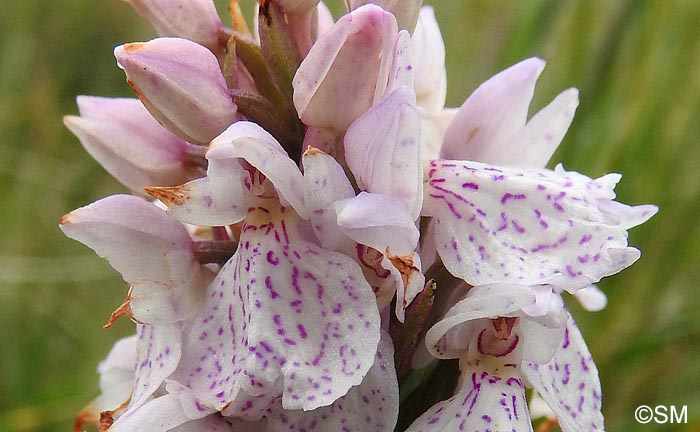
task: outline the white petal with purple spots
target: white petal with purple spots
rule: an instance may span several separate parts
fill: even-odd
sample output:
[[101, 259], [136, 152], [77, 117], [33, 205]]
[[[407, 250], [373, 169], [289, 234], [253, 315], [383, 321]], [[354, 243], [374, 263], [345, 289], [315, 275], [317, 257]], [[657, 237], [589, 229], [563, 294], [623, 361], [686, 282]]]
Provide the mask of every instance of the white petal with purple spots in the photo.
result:
[[284, 430], [297, 431], [307, 430], [349, 432], [389, 432], [393, 431], [397, 421], [399, 402], [398, 384], [393, 359], [393, 344], [388, 334], [383, 333], [376, 355], [374, 364], [360, 385], [354, 387], [344, 396], [335, 401], [332, 405], [311, 411], [285, 411], [278, 407], [274, 409], [268, 417], [268, 431], [280, 431]]
[[420, 155], [420, 116], [415, 104], [415, 94], [411, 88], [403, 86], [393, 92], [351, 124], [344, 138], [345, 158], [357, 181], [358, 187], [363, 191], [391, 196], [401, 204], [414, 220], [419, 216], [422, 199], [422, 169]]
[[130, 404], [127, 410], [127, 414], [142, 406], [161, 385], [177, 368], [182, 352], [182, 331], [179, 323], [167, 325], [137, 325], [137, 353], [133, 391]]
[[456, 432], [491, 431], [508, 432], [515, 431], [520, 432], [533, 431], [527, 407], [523, 383], [514, 364], [488, 364], [475, 360], [461, 366], [461, 387], [456, 395], [445, 401], [436, 404], [414, 422], [405, 432]]
[[597, 369], [580, 332], [570, 315], [564, 339], [554, 357], [546, 364], [523, 363], [522, 372], [527, 381], [536, 389], [553, 410], [563, 431], [568, 432], [598, 431], [604, 430], [603, 417], [601, 411], [601, 388]]
[[550, 284], [573, 292], [631, 265], [639, 256], [639, 251], [627, 246], [626, 226], [600, 207], [600, 203], [615, 196], [606, 177], [594, 180], [579, 174], [544, 170], [525, 170], [491, 166], [475, 162], [436, 160], [431, 163], [425, 194], [424, 215], [435, 217], [435, 232], [437, 249], [448, 270], [454, 275], [473, 285], [507, 282], [529, 285]]
[[188, 380], [194, 396], [207, 405], [222, 410], [240, 397], [282, 394], [282, 402], [285, 409], [312, 409], [330, 404], [362, 381], [373, 362], [379, 337], [379, 315], [372, 289], [365, 280], [358, 265], [346, 256], [326, 250], [304, 240], [299, 230], [302, 222], [290, 208], [280, 208], [276, 200], [261, 200], [258, 207], [249, 214], [242, 229], [238, 250], [210, 285], [201, 310], [190, 330], [183, 359], [182, 382]]

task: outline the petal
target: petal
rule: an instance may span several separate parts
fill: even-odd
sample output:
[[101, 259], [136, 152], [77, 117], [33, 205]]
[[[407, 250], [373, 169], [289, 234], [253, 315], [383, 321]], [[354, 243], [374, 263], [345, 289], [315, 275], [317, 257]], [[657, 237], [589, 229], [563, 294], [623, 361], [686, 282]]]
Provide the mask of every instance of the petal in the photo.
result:
[[118, 64], [126, 73], [128, 82], [154, 117], [169, 130], [189, 142], [206, 144], [235, 120], [236, 109], [215, 55], [208, 49], [190, 40], [177, 38], [158, 38], [148, 42], [127, 44], [117, 47], [114, 51]]
[[320, 0], [279, 0], [278, 2], [283, 11], [288, 14], [296, 14], [305, 12], [316, 7], [319, 1]]
[[350, 241], [337, 227], [337, 216], [335, 208], [335, 202], [355, 196], [355, 192], [343, 169], [334, 158], [316, 149], [309, 147], [303, 156], [304, 176], [304, 199], [309, 211], [312, 227], [323, 248], [336, 251], [346, 250]]
[[568, 318], [568, 314], [564, 307], [560, 296], [556, 293], [555, 298], [559, 299], [557, 309], [550, 312], [545, 316], [535, 318], [527, 316], [521, 316], [518, 323], [518, 327], [523, 341], [522, 356], [523, 361], [527, 361], [542, 364], [547, 363], [555, 354], [564, 338]]
[[241, 233], [238, 251], [222, 269], [210, 286], [201, 312], [195, 319], [186, 342], [182, 376], [190, 377], [193, 394], [206, 405], [221, 410], [241, 396], [241, 390], [250, 396], [281, 395], [284, 409], [312, 409], [330, 404], [360, 382], [373, 363], [379, 336], [379, 316], [372, 291], [357, 265], [346, 256], [323, 249], [302, 239], [300, 220], [288, 209], [279, 208], [271, 199], [248, 216]]
[[648, 220], [658, 212], [658, 207], [654, 205], [648, 205], [630, 206], [614, 201], [604, 201], [599, 203], [600, 207], [608, 216], [617, 220], [624, 229], [628, 229], [640, 225]]
[[401, 201], [414, 220], [418, 217], [422, 201], [422, 169], [420, 155], [420, 116], [415, 106], [415, 95], [410, 87], [402, 86], [392, 93], [363, 115], [350, 126], [344, 138], [345, 158], [357, 181], [359, 188], [366, 191], [390, 196]]
[[397, 421], [399, 404], [398, 384], [393, 359], [393, 344], [388, 334], [383, 333], [377, 351], [373, 365], [361, 383], [353, 388], [344, 396], [335, 401], [332, 405], [318, 408], [312, 411], [285, 411], [278, 407], [268, 417], [268, 430], [310, 430], [358, 432], [388, 432], [393, 431]]
[[337, 214], [337, 223], [343, 233], [360, 244], [369, 246], [383, 253], [389, 248], [393, 254], [400, 255], [411, 254], [417, 245], [419, 234], [412, 217], [406, 211], [402, 203], [391, 196], [362, 192], [355, 197], [335, 202], [335, 207]]
[[426, 334], [425, 342], [428, 349], [434, 357], [446, 359], [462, 357], [473, 340], [476, 327], [471, 321], [488, 318], [516, 316], [523, 307], [534, 304], [535, 300], [535, 294], [529, 287], [514, 285], [497, 285], [474, 286], [468, 293], [464, 299], [456, 303], [445, 315], [441, 320], [430, 328]]
[[[414, 87], [417, 98], [417, 103], [429, 113], [436, 113], [443, 109], [445, 103], [447, 82], [445, 63], [445, 47], [439, 27], [434, 14], [434, 9], [430, 6], [423, 6], [420, 11], [419, 19], [411, 40], [415, 68], [414, 72], [415, 76]], [[443, 142], [441, 137], [439, 144]]]
[[180, 403], [175, 395], [168, 394], [149, 401], [138, 409], [123, 415], [109, 428], [109, 432], [129, 432], [145, 430], [151, 432], [166, 432], [191, 420], [182, 411]]
[[509, 151], [508, 145], [519, 130], [525, 126], [527, 118], [528, 108], [533, 95], [536, 82], [545, 65], [543, 60], [536, 58], [529, 58], [499, 73], [484, 83], [472, 93], [459, 110], [450, 126], [446, 131], [441, 153], [442, 158], [449, 159], [473, 160], [488, 163], [499, 163], [498, 158]]
[[114, 269], [121, 273], [124, 280], [130, 283], [146, 280], [170, 286], [184, 283], [197, 266], [192, 253], [192, 241], [184, 226], [152, 204], [140, 198], [126, 195], [114, 195], [73, 211], [62, 218], [60, 228], [67, 236], [83, 243], [107, 260]]
[[607, 304], [607, 296], [595, 285], [591, 285], [589, 286], [577, 291], [573, 294], [576, 299], [587, 311], [599, 311], [605, 308]]
[[213, 49], [217, 46], [219, 28], [222, 24], [212, 0], [193, 0], [182, 2], [174, 2], [170, 0], [126, 0], [142, 17], [146, 19], [160, 36], [174, 36], [192, 40]]
[[[181, 425], [169, 430], [169, 432], [230, 432], [237, 429], [232, 429], [232, 425], [224, 418], [218, 415], [210, 415], [201, 419], [193, 420], [186, 422]], [[248, 425], [246, 425], [247, 429], [244, 430], [247, 432], [254, 432], [258, 431], [262, 432], [265, 430], [261, 428], [253, 429]]]
[[156, 324], [169, 324], [190, 318], [198, 309], [203, 298], [206, 287], [215, 275], [212, 271], [204, 267], [197, 266], [191, 275], [191, 279], [187, 283], [173, 286], [169, 286], [158, 283], [144, 281], [133, 285], [129, 293], [129, 305], [133, 318], [143, 323]]
[[391, 56], [398, 30], [394, 16], [375, 5], [366, 5], [342, 17], [325, 33], [315, 43], [298, 69], [293, 80], [294, 94], [294, 104], [301, 119], [306, 125], [344, 131], [348, 125], [375, 103], [385, 92], [390, 68]]
[[138, 99], [79, 96], [77, 101], [81, 116], [64, 116], [64, 123], [80, 140], [85, 149], [115, 178], [138, 194], [143, 194], [143, 187], [151, 185], [169, 186], [183, 183], [199, 174], [199, 169], [186, 162], [185, 153], [189, 144], [162, 127], [150, 114]]
[[113, 372], [127, 371], [133, 375], [134, 367], [136, 362], [137, 338], [136, 334], [122, 339], [121, 339], [116, 342], [105, 359], [99, 364], [98, 368], [101, 378]]
[[422, 272], [420, 256], [416, 253], [400, 256], [393, 256], [388, 250], [385, 254], [382, 260], [382, 267], [391, 271], [397, 298], [395, 312], [398, 320], [403, 323], [405, 318], [405, 310], [419, 293], [424, 289], [425, 283], [425, 277]]
[[488, 148], [489, 153], [482, 160], [489, 160], [500, 165], [515, 166], [522, 168], [544, 168], [564, 137], [572, 121], [579, 102], [577, 89], [570, 89], [561, 93], [547, 106], [530, 119], [526, 127], [517, 134], [506, 150], [493, 147]]
[[[252, 203], [250, 195], [244, 192], [242, 186], [244, 180], [241, 172], [241, 178], [235, 178], [235, 170], [229, 178], [234, 177], [229, 183], [229, 187], [223, 191], [225, 195], [223, 199], [214, 199], [209, 179], [205, 178], [197, 179], [180, 186], [170, 187], [149, 187], [145, 189], [147, 193], [163, 202], [168, 208], [168, 214], [181, 222], [201, 226], [224, 226], [239, 222], [244, 219], [248, 208]], [[239, 188], [234, 187], [239, 184]]]
[[91, 404], [91, 411], [95, 410], [95, 417], [99, 418], [99, 413], [103, 411], [113, 411], [127, 404], [131, 396], [134, 377], [134, 367], [136, 363], [137, 349], [137, 339], [135, 335], [117, 341], [105, 359], [99, 364], [98, 369], [100, 376], [100, 387], [101, 393], [97, 399]]
[[474, 162], [450, 161], [432, 161], [425, 193], [424, 215], [434, 216], [437, 249], [447, 269], [454, 275], [473, 285], [507, 282], [529, 285], [549, 284], [573, 292], [627, 267], [638, 258], [640, 252], [627, 246], [627, 233], [624, 227], [599, 209], [599, 195], [615, 194], [611, 190], [603, 191], [599, 182], [576, 173], [560, 173], [544, 170], [521, 170], [513, 168], [499, 168]]
[[539, 394], [537, 391], [533, 391], [531, 395], [530, 400], [528, 404], [529, 411], [532, 419], [535, 420], [540, 418], [553, 419], [557, 419], [554, 413], [546, 402]]
[[351, 11], [369, 3], [375, 4], [387, 11], [392, 13], [396, 18], [400, 29], [407, 30], [409, 32], [413, 32], [417, 22], [422, 0], [376, 0], [372, 1], [368, 0], [347, 0], [345, 3]]
[[554, 412], [563, 431], [595, 431], [604, 429], [601, 408], [601, 390], [598, 372], [581, 334], [572, 318], [569, 316], [565, 337], [558, 351], [552, 360], [543, 365], [532, 363], [523, 363], [523, 374], [526, 379], [541, 395]]
[[182, 331], [179, 323], [169, 325], [137, 325], [137, 353], [135, 375], [131, 400], [125, 416], [130, 415], [142, 406], [161, 385], [177, 368], [182, 352]]
[[[308, 219], [308, 213], [304, 205], [303, 186], [303, 177], [295, 162], [291, 160], [286, 152], [273, 136], [256, 124], [251, 122], [237, 122], [229, 127], [226, 131], [212, 141], [206, 156], [210, 163], [207, 175], [213, 192], [230, 189], [230, 181], [232, 173], [232, 162], [236, 159], [244, 160], [257, 169], [270, 181], [275, 188], [283, 205], [291, 205], [299, 215]], [[235, 168], [240, 172], [244, 169], [239, 166]], [[233, 178], [238, 178], [240, 174], [235, 174]], [[219, 199], [215, 194], [214, 198]]]
[[453, 120], [457, 112], [456, 108], [448, 108], [432, 113], [424, 113], [421, 122], [421, 158], [424, 171], [428, 171], [430, 166], [430, 161], [434, 159], [438, 159], [440, 153], [446, 130]]
[[384, 97], [402, 86], [413, 88], [414, 84], [414, 69], [410, 34], [406, 30], [402, 30], [398, 34], [394, 47], [393, 52], [392, 64], [388, 80], [387, 86], [384, 93]]
[[317, 8], [318, 16], [318, 25], [317, 34], [318, 38], [322, 37], [326, 32], [330, 30], [335, 22], [331, 12], [327, 5], [323, 1], [319, 1]]
[[415, 421], [405, 432], [442, 431], [446, 432], [469, 431], [533, 431], [527, 406], [524, 386], [514, 365], [510, 364], [493, 366], [475, 361], [462, 366], [461, 388], [458, 393], [449, 399], [435, 405]]

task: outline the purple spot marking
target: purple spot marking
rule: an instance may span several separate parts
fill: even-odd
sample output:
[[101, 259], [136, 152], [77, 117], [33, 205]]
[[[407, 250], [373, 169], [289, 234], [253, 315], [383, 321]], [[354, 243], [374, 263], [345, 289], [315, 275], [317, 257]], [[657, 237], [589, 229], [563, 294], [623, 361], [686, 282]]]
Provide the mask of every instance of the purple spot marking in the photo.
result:
[[274, 299], [278, 297], [279, 297], [279, 295], [274, 289], [272, 285], [271, 277], [268, 275], [265, 280], [265, 285], [268, 290], [269, 290], [271, 298]]
[[268, 251], [266, 256], [268, 263], [273, 264], [271, 265], [276, 265], [279, 263], [279, 259], [278, 258], [274, 256], [274, 252], [270, 250], [271, 251]]
[[504, 204], [509, 200], [522, 200], [526, 198], [525, 194], [520, 193], [518, 194], [512, 194], [508, 192], [503, 195], [501, 199], [501, 203]]

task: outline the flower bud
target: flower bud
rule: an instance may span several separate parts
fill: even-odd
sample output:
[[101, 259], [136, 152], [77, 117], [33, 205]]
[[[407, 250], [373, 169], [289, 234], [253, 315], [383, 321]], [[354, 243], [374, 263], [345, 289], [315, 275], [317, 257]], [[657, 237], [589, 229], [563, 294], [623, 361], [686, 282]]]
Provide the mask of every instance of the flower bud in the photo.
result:
[[293, 80], [294, 94], [294, 104], [302, 120], [306, 125], [343, 131], [356, 119], [382, 97], [386, 88], [392, 59], [392, 53], [397, 36], [398, 30], [395, 18], [389, 13], [374, 5], [366, 5], [343, 17], [314, 44], [299, 68]]
[[134, 8], [136, 12], [149, 22], [159, 36], [171, 36], [189, 39], [212, 49], [216, 47], [218, 39], [218, 31], [222, 24], [214, 4], [211, 0], [124, 0]]
[[153, 116], [169, 130], [189, 142], [206, 144], [234, 122], [237, 109], [233, 102], [216, 58], [209, 50], [198, 44], [185, 39], [173, 38], [159, 38], [145, 43], [134, 43], [118, 46], [114, 51], [118, 64], [126, 73], [128, 82]]
[[293, 14], [304, 13], [317, 7], [319, 0], [272, 0], [278, 4], [283, 11], [287, 14]]
[[421, 9], [420, 16], [411, 41], [415, 67], [415, 76], [414, 85], [417, 97], [417, 103], [429, 113], [433, 114], [438, 113], [443, 109], [445, 103], [446, 91], [445, 46], [432, 7], [426, 6]]
[[421, 8], [422, 0], [346, 0], [349, 10], [354, 10], [366, 4], [371, 3], [376, 4], [387, 11], [392, 13], [396, 18], [399, 29], [407, 30], [412, 33], [416, 26]]
[[64, 123], [80, 140], [85, 149], [114, 177], [133, 191], [141, 194], [145, 186], [171, 186], [184, 183], [198, 175], [200, 170], [186, 162], [186, 151], [190, 145], [161, 126], [153, 118], [138, 99], [122, 98], [107, 98], [87, 96], [80, 96], [76, 99], [81, 116], [65, 116]]

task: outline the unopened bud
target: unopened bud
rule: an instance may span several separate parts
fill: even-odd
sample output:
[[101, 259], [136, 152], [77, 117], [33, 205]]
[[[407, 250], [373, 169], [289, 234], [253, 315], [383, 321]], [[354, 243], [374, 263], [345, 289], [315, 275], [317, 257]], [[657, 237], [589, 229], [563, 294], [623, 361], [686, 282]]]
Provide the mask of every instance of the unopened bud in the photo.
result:
[[86, 96], [79, 96], [77, 100], [80, 116], [65, 116], [64, 124], [78, 137], [85, 148], [110, 174], [133, 191], [141, 194], [145, 186], [170, 186], [184, 183], [198, 176], [202, 170], [187, 162], [187, 151], [189, 147], [194, 147], [161, 126], [149, 113], [138, 99], [128, 98], [109, 98]]
[[213, 49], [217, 46], [218, 31], [222, 24], [214, 4], [211, 0], [123, 0], [128, 3], [145, 19], [149, 22], [159, 36], [174, 36], [188, 39]]
[[143, 43], [134, 43], [118, 46], [114, 52], [119, 65], [126, 73], [128, 82], [151, 113], [158, 121], [171, 131], [187, 141], [195, 143], [206, 144], [234, 122], [237, 109], [233, 102], [217, 60], [212, 52], [200, 45], [189, 40], [177, 38], [159, 38]]
[[392, 59], [392, 54], [398, 31], [396, 21], [393, 15], [374, 5], [366, 5], [344, 16], [315, 43], [298, 69], [293, 81], [294, 93], [294, 104], [303, 122], [309, 126], [327, 128], [337, 131], [343, 131], [356, 119], [382, 97], [386, 88]]
[[422, 0], [345, 0], [349, 10], [354, 10], [366, 4], [371, 3], [378, 5], [395, 16], [398, 23], [399, 29], [406, 30], [412, 33], [416, 26], [422, 4]]

